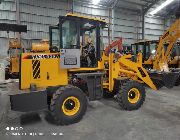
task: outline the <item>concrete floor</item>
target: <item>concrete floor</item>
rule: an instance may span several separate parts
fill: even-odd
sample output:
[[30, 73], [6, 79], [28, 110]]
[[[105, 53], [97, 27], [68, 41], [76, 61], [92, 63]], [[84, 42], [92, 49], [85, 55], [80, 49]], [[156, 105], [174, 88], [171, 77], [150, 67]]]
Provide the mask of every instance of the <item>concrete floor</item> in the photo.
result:
[[[100, 101], [90, 102], [86, 115], [84, 117], [79, 123], [67, 126], [57, 126], [51, 123], [49, 119], [46, 111], [35, 113], [26, 113], [24, 114], [11, 111], [9, 107], [9, 99], [7, 95], [9, 91], [6, 85], [0, 85], [0, 140], [11, 140], [9, 139], [18, 140], [31, 140], [33, 139], [52, 140], [56, 139], [65, 140], [121, 140], [180, 140], [180, 87], [174, 87], [173, 89], [169, 89], [163, 88], [158, 91], [153, 91], [147, 88], [147, 95], [146, 100], [144, 104], [139, 110], [135, 111], [124, 111], [120, 109], [117, 103], [110, 99], [108, 100], [103, 99]], [[17, 132], [26, 133], [26, 136], [6, 136], [6, 132]], [[13, 131], [9, 131], [5, 129], [8, 127], [22, 127], [24, 130]], [[35, 134], [44, 133], [44, 136], [29, 136], [30, 133]], [[52, 133], [59, 135], [53, 136]]]

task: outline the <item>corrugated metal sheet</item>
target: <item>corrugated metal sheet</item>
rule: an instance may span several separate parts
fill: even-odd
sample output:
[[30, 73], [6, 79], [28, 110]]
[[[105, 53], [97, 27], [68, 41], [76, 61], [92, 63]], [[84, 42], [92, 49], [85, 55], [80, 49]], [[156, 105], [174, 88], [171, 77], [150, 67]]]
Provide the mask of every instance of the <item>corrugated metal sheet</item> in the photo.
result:
[[67, 12], [67, 2], [57, 1], [41, 0], [37, 0], [39, 1], [34, 0], [28, 1], [30, 0], [20, 0], [20, 15], [21, 23], [28, 26], [28, 32], [27, 34], [23, 34], [22, 37], [25, 39], [39, 39], [48, 38], [49, 26], [52, 25], [56, 25], [58, 22], [58, 16], [63, 15], [65, 15]]
[[[54, 25], [58, 23], [58, 15], [64, 15], [70, 10], [68, 4], [66, 0], [20, 0], [20, 16], [21, 24], [28, 25], [28, 34], [22, 33], [22, 37], [26, 45], [30, 46], [31, 42], [45, 38], [48, 38], [49, 34], [48, 35], [49, 25]], [[142, 27], [140, 13], [136, 13], [129, 10], [121, 9], [120, 8], [115, 10], [114, 25], [114, 38], [123, 37], [123, 44], [129, 44], [133, 43], [142, 38]], [[148, 17], [146, 15], [145, 22], [145, 39], [158, 39], [164, 30], [164, 28], [169, 27], [170, 21], [165, 25], [164, 20], [160, 18]], [[74, 8], [74, 12], [84, 15], [106, 19], [107, 22], [112, 22], [112, 16], [109, 20], [109, 9], [102, 7], [97, 8], [90, 5], [86, 5], [81, 3], [75, 3]], [[15, 23], [16, 18], [15, 15], [15, 5], [14, 0], [6, 0], [1, 3], [0, 8], [0, 23]], [[108, 38], [108, 30], [104, 28], [103, 35], [103, 40], [106, 45], [109, 39]], [[6, 37], [6, 33], [0, 33], [0, 37]], [[110, 25], [110, 37], [112, 28]]]
[[15, 14], [16, 8], [15, 10], [15, 5], [14, 1], [3, 1], [0, 5], [0, 19], [7, 20], [11, 20], [11, 21], [16, 19]]
[[[16, 19], [15, 10], [16, 12], [15, 4], [14, 0], [4, 0], [0, 5], [0, 23], [12, 23], [10, 24], [16, 23]], [[6, 48], [4, 51], [5, 46], [4, 48], [5, 45], [6, 47], [7, 39], [6, 39], [8, 36], [7, 32], [1, 31], [0, 32], [0, 39], [1, 43], [0, 44], [2, 45], [0, 45], [2, 49], [1, 48], [0, 54], [4, 54], [4, 52], [8, 53], [7, 52]], [[14, 37], [14, 33], [9, 33], [9, 37]]]
[[120, 10], [116, 10], [115, 12], [114, 27], [115, 31], [114, 32], [114, 36], [115, 38], [122, 37], [123, 39], [123, 43], [126, 44], [132, 44], [132, 43], [137, 41], [140, 37], [138, 36], [140, 36], [139, 32], [140, 24], [140, 17], [136, 12], [136, 14], [130, 11]]
[[16, 9], [15, 5], [14, 0], [10, 1], [4, 0], [0, 5], [0, 10], [7, 11], [16, 11]]
[[1, 59], [2, 57], [6, 57], [7, 56], [8, 46], [8, 40], [5, 38], [0, 38], [0, 50], [1, 48], [0, 55]]
[[[83, 4], [83, 6], [77, 3], [74, 8], [74, 12], [85, 16], [95, 17], [98, 18], [105, 19], [108, 24], [109, 18], [109, 10], [107, 9], [101, 8], [97, 8], [85, 6]], [[105, 29], [104, 28], [102, 36], [103, 38], [103, 42], [105, 45], [106, 47], [109, 41], [108, 40], [108, 31], [109, 30]]]
[[165, 27], [164, 23], [164, 19], [159, 17], [150, 17], [146, 16], [145, 19], [145, 39], [154, 40], [158, 40], [161, 35], [163, 34], [164, 30], [164, 25]]

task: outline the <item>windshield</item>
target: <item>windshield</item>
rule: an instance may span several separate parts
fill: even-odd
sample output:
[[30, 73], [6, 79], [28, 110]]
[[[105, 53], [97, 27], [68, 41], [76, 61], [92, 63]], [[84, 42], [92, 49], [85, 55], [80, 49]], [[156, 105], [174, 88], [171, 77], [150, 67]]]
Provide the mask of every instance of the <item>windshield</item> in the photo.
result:
[[77, 47], [77, 33], [78, 35], [77, 27], [77, 23], [73, 21], [67, 20], [62, 24], [62, 47], [60, 48], [67, 49], [76, 49]]
[[132, 54], [135, 55], [136, 53], [136, 45], [134, 44], [131, 45], [132, 49]]
[[55, 47], [53, 46], [59, 47], [60, 45], [60, 40], [59, 42], [60, 37], [59, 32], [59, 28], [53, 28], [52, 31], [52, 46]]
[[146, 53], [145, 60], [148, 60], [150, 58], [154, 58], [156, 53], [157, 45], [157, 43], [149, 42], [148, 44], [148, 48], [146, 45]]
[[144, 49], [144, 45], [138, 45], [138, 53], [142, 52], [140, 53], [144, 54], [143, 47]]
[[105, 36], [102, 34], [104, 34], [103, 30], [102, 26], [100, 29], [100, 49], [102, 53], [105, 47], [103, 42], [105, 42], [106, 41], [103, 36]]
[[179, 46], [176, 44], [175, 44], [172, 50], [171, 55], [172, 57], [179, 56], [180, 56], [180, 46]]
[[157, 43], [153, 43], [151, 44], [150, 45], [150, 51], [151, 55], [155, 55], [157, 47]]
[[16, 57], [20, 55], [23, 51], [22, 49], [11, 48], [10, 50], [9, 48], [9, 53], [10, 57]]

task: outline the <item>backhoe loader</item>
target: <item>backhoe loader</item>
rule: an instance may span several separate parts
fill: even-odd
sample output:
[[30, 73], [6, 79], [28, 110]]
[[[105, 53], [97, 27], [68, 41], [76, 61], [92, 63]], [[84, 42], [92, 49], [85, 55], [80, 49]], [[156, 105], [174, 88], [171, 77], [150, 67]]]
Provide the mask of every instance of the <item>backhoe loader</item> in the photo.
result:
[[[172, 69], [170, 69], [168, 64], [174, 61], [171, 60], [171, 55], [174, 47], [178, 47], [179, 46], [175, 44], [178, 40], [180, 37], [180, 18], [177, 18], [176, 20], [171, 26], [160, 38], [157, 50], [156, 49], [156, 54], [153, 63], [153, 69], [158, 71], [162, 71], [168, 73], [174, 72], [179, 73], [179, 69], [178, 68]], [[179, 85], [180, 83], [180, 78], [178, 75], [174, 77], [179, 77], [175, 83], [172, 84]], [[167, 47], [164, 47], [165, 42], [166, 43], [168, 44]], [[178, 61], [175, 62], [179, 63]], [[168, 80], [167, 81], [168, 83]]]
[[[153, 68], [157, 70], [166, 70], [165, 68], [168, 63], [170, 62], [169, 59], [171, 54], [174, 47], [178, 47], [177, 45], [173, 45], [177, 42], [180, 37], [180, 18], [178, 18], [171, 26], [160, 38], [159, 43], [157, 48], [156, 53], [153, 64]], [[167, 43], [167, 47], [164, 47], [164, 44]]]
[[[162, 61], [168, 61], [164, 63], [167, 63], [169, 68], [179, 68], [180, 47], [179, 48], [180, 44], [178, 41], [179, 37], [180, 39], [179, 32], [180, 23], [178, 18], [165, 33], [160, 38], [160, 40], [142, 40], [131, 45], [131, 49], [133, 54], [136, 55], [140, 52], [142, 53], [143, 57], [143, 65], [145, 68], [152, 69], [160, 70], [160, 68], [158, 65], [161, 63], [162, 59], [165, 59]], [[166, 50], [166, 54], [164, 53]], [[161, 60], [159, 60], [160, 58]]]
[[59, 25], [50, 28], [50, 43], [49, 41], [50, 47], [49, 52], [41, 50], [41, 52], [25, 53], [21, 53], [20, 64], [19, 90], [16, 93], [10, 94], [11, 109], [15, 111], [19, 111], [23, 112], [34, 111], [45, 109], [49, 109], [50, 112], [55, 124], [66, 125], [78, 122], [81, 120], [85, 113], [87, 108], [87, 100], [92, 101], [101, 99], [104, 91], [109, 91], [109, 94], [116, 94], [115, 96], [116, 100], [123, 109], [128, 110], [135, 110], [140, 108], [145, 99], [145, 89], [144, 84], [155, 90], [158, 89], [157, 88], [150, 76], [153, 76], [153, 72], [149, 75], [145, 68], [142, 65], [142, 56], [140, 53], [134, 63], [132, 60], [132, 54], [116, 56], [115, 52], [110, 50], [106, 54], [100, 49], [102, 44], [102, 32], [106, 24], [105, 20], [73, 14], [68, 14], [65, 16], [59, 16]]
[[[162, 75], [173, 72], [171, 73], [175, 74], [173, 77], [177, 77], [176, 76], [175, 72], [177, 72], [178, 75], [179, 67], [179, 47], [178, 42], [177, 42], [180, 37], [180, 19], [178, 18], [168, 29], [165, 33], [161, 36], [159, 41], [143, 41], [133, 44], [132, 45], [132, 49], [134, 54], [137, 55], [139, 52], [142, 53], [143, 57], [143, 64], [144, 68], [148, 69], [152, 69], [157, 72], [161, 73]], [[159, 88], [163, 86], [165, 83], [169, 82], [168, 80], [166, 81], [162, 80], [161, 82], [162, 77], [156, 79], [158, 79], [158, 81], [155, 80], [154, 82], [157, 83], [157, 84]], [[180, 78], [178, 78], [175, 84], [175, 85], [179, 85], [180, 81]], [[153, 70], [150, 70], [150, 74], [152, 71]]]
[[[159, 41], [157, 40], [141, 40], [143, 41], [139, 41], [133, 44], [131, 44], [131, 51], [133, 55], [137, 55], [140, 51], [142, 53], [143, 59], [143, 64], [144, 68], [151, 69], [153, 69], [153, 62], [155, 57], [156, 51], [156, 50], [158, 47], [158, 45]], [[180, 68], [180, 42], [175, 42], [177, 43], [174, 43], [173, 49], [172, 49], [169, 60], [168, 65], [169, 68]], [[165, 50], [166, 50], [169, 44], [167, 43], [165, 43], [164, 46]]]

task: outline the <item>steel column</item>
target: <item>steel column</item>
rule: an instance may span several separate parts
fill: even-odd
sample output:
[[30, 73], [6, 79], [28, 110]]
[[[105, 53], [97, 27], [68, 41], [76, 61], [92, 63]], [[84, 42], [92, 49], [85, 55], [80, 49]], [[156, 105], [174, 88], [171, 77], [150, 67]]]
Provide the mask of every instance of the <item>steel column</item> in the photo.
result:
[[114, 40], [114, 30], [115, 30], [114, 26], [115, 16], [115, 11], [113, 7], [112, 12], [112, 40]]
[[145, 15], [143, 11], [142, 16], [142, 38], [144, 41], [145, 35]]
[[[15, 0], [16, 10], [16, 24], [20, 25], [20, 9], [19, 0]], [[16, 33], [18, 39], [20, 40], [21, 36], [20, 37], [20, 33]]]

